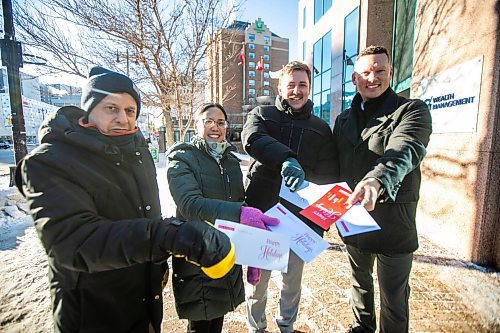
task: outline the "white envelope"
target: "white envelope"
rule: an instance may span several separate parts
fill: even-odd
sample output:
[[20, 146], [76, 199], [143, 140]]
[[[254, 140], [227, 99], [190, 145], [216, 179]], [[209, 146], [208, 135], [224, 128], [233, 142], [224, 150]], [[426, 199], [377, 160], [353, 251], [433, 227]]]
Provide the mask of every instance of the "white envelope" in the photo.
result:
[[[366, 210], [358, 203], [343, 215], [335, 224], [342, 237], [345, 237], [382, 229]], [[352, 191], [346, 182], [335, 183], [324, 185], [319, 185], [305, 181], [296, 192], [291, 192], [282, 181], [280, 192], [280, 197], [299, 207], [304, 209], [315, 202], [330, 190], [333, 186], [338, 185], [351, 191]]]
[[325, 240], [281, 204], [279, 202], [264, 214], [280, 219], [280, 223], [276, 226], [270, 226], [274, 233], [283, 233], [290, 236], [290, 247], [298, 257], [300, 257], [304, 262], [309, 263], [322, 252], [330, 246]]
[[349, 188], [346, 182], [321, 185], [306, 181], [304, 181], [298, 189], [294, 192], [290, 191], [290, 189], [284, 185], [284, 181], [282, 181], [279, 196], [284, 199], [300, 208], [304, 209], [309, 206], [313, 204], [325, 194], [332, 188], [336, 185], [339, 185], [345, 188]]
[[345, 237], [368, 232], [373, 231], [380, 230], [381, 228], [368, 212], [358, 203], [355, 205], [342, 216], [335, 224], [338, 230], [342, 237]]
[[235, 246], [236, 258], [236, 264], [244, 265], [269, 270], [275, 270], [287, 273], [290, 245], [290, 237], [283, 233], [265, 230], [225, 220], [216, 219], [214, 226], [227, 235]]

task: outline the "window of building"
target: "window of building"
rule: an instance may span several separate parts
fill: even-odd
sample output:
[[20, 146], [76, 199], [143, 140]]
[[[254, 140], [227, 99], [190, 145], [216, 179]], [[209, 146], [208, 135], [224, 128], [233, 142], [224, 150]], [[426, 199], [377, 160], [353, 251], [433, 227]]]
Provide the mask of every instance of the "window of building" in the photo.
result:
[[269, 44], [270, 42], [270, 37], [268, 36], [264, 36], [264, 42], [265, 44]]
[[249, 71], [248, 74], [249, 77], [255, 77], [255, 71]]
[[302, 60], [305, 61], [306, 59], [306, 42], [305, 40], [302, 44]]
[[255, 95], [255, 89], [252, 88], [248, 90], [249, 95]]
[[250, 51], [248, 55], [250, 59], [255, 59], [255, 53], [251, 52]]
[[359, 6], [344, 18], [344, 54], [343, 69], [342, 92], [342, 111], [349, 107], [356, 92], [355, 86], [352, 82], [352, 74], [354, 70], [354, 65], [355, 59], [358, 53], [359, 25]]
[[263, 58], [265, 61], [269, 61], [270, 59], [270, 58], [269, 54], [265, 54], [264, 53]]
[[250, 68], [255, 68], [255, 62], [248, 62], [249, 69]]
[[331, 80], [331, 68], [332, 64], [331, 57], [331, 31], [330, 31], [319, 39], [313, 46], [313, 74], [312, 72], [313, 80], [312, 91], [314, 107], [313, 113], [330, 124], [330, 102]]
[[268, 78], [270, 77], [268, 72], [263, 72], [263, 77], [267, 79]]
[[302, 17], [302, 24], [303, 22], [302, 26], [304, 30], [306, 26], [306, 6], [304, 6], [302, 13], [303, 14]]
[[254, 50], [255, 48], [255, 44], [250, 43], [249, 42], [248, 47], [250, 50]]
[[263, 95], [265, 96], [269, 96], [270, 95], [270, 91], [266, 89], [263, 90]]
[[248, 99], [249, 103], [251, 104], [255, 104], [256, 103], [256, 99], [253, 97], [249, 98]]
[[255, 34], [249, 34], [248, 36], [249, 40], [253, 42], [255, 39]]
[[332, 4], [332, 0], [314, 0], [314, 21], [315, 23], [331, 8]]
[[395, 0], [394, 11], [395, 9], [394, 17], [392, 55], [393, 76], [391, 84], [395, 92], [398, 93], [410, 88], [413, 70], [414, 38], [415, 14], [417, 0]]
[[270, 66], [269, 63], [264, 63], [263, 67], [265, 70], [269, 70]]
[[238, 142], [241, 141], [241, 129], [234, 129], [230, 131], [230, 141], [234, 141]]
[[248, 81], [249, 86], [255, 86], [255, 80], [252, 79]]
[[271, 50], [270, 49], [269, 45], [264, 45], [263, 48], [263, 50], [267, 52]]
[[185, 138], [185, 142], [190, 142], [192, 138], [195, 134], [193, 130], [188, 130], [186, 133]]

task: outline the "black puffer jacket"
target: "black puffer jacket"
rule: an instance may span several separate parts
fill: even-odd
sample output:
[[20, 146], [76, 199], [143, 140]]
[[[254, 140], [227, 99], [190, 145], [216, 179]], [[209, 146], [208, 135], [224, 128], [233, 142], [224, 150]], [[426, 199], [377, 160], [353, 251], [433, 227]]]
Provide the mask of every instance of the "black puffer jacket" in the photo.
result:
[[[235, 151], [234, 146], [229, 146], [224, 153], [219, 163], [211, 156], [207, 152], [200, 139], [194, 138], [190, 144], [180, 143], [172, 147], [168, 154], [168, 169], [167, 174], [170, 191], [177, 206], [177, 217], [184, 219], [202, 219], [212, 223], [217, 219], [222, 219], [239, 222], [240, 209], [243, 204], [244, 194], [242, 175], [238, 160], [231, 152]], [[244, 289], [241, 266], [237, 265], [223, 278], [214, 280], [206, 276], [200, 268], [174, 256], [173, 261], [173, 284], [176, 307], [179, 317], [192, 320], [210, 320], [224, 315], [228, 312], [233, 310], [244, 301]]]
[[[277, 203], [279, 199], [279, 191], [282, 178], [280, 174], [282, 165], [286, 158], [293, 157], [297, 159], [304, 171], [306, 180], [318, 184], [325, 184], [335, 181], [338, 172], [336, 148], [334, 143], [331, 129], [326, 122], [312, 114], [313, 103], [309, 100], [301, 110], [295, 113], [279, 95], [276, 99], [275, 106], [258, 106], [249, 113], [242, 132], [242, 138], [244, 149], [253, 159], [247, 175], [246, 190], [246, 201], [249, 205], [265, 211]], [[299, 214], [300, 209], [282, 200], [283, 204], [312, 228], [321, 234], [322, 229]]]
[[162, 279], [167, 267], [165, 261], [169, 255], [163, 250], [168, 225], [161, 220], [159, 200], [154, 163], [140, 132], [113, 138], [107, 137], [90, 128], [84, 128], [78, 125], [78, 119], [87, 114], [77, 107], [64, 107], [43, 123], [40, 130], [42, 144], [30, 153], [17, 168], [16, 180], [18, 188], [28, 201], [38, 234], [48, 255], [50, 283], [54, 309], [55, 332], [147, 332], [151, 326], [159, 333], [162, 316]]

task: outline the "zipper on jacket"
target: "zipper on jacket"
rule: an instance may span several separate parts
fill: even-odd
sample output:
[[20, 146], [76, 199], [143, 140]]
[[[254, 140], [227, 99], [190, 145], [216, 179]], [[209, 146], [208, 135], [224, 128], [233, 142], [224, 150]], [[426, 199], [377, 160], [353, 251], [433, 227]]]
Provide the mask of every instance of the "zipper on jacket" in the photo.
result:
[[295, 120], [291, 119], [291, 125], [289, 138], [288, 147], [291, 149], [293, 149], [291, 145], [292, 141], [293, 132], [294, 126], [294, 121]]
[[303, 127], [302, 129], [301, 127], [301, 132], [299, 138], [297, 150], [297, 156], [299, 156], [300, 149], [301, 147], [302, 139], [304, 131]]
[[[225, 172], [224, 168], [222, 165], [222, 160], [221, 158], [221, 163], [218, 163], [219, 167], [221, 171], [222, 180], [224, 184], [224, 192], [226, 196], [226, 198], [231, 199], [232, 196], [231, 189], [230, 181], [229, 176], [227, 172]], [[227, 181], [227, 182], [225, 181], [226, 179]], [[224, 178], [225, 175], [225, 180]], [[229, 188], [229, 192], [228, 190]]]
[[232, 193], [231, 188], [232, 188], [230, 184], [229, 174], [227, 172], [226, 174], [227, 182], [229, 189], [229, 199], [232, 199]]

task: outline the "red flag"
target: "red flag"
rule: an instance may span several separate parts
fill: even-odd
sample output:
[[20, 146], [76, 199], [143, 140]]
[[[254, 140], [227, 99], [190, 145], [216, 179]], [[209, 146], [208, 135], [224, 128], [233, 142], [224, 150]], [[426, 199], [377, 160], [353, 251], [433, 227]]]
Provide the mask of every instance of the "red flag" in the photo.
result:
[[263, 71], [263, 66], [264, 64], [262, 56], [261, 59], [257, 62], [257, 66], [256, 67], [257, 71]]
[[245, 52], [244, 45], [243, 45], [241, 50], [239, 54], [238, 55], [239, 62], [238, 65], [241, 65], [245, 63]]

